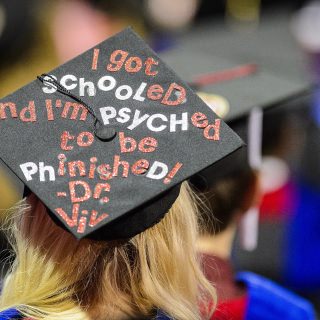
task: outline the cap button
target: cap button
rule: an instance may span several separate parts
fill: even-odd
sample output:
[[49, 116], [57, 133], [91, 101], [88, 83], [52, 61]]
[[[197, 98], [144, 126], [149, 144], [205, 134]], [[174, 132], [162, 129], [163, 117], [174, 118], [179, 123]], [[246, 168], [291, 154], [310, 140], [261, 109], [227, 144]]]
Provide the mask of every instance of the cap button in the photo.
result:
[[96, 129], [95, 134], [100, 140], [105, 141], [111, 141], [116, 135], [116, 131], [114, 128], [107, 126], [103, 125]]

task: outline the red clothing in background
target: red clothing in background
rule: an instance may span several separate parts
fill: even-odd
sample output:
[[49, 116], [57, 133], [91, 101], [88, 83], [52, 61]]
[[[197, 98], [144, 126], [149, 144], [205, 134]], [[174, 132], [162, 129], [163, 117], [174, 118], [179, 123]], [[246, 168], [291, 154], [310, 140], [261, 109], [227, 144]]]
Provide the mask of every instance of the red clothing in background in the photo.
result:
[[217, 291], [217, 295], [218, 301], [216, 310], [211, 319], [214, 320], [244, 320], [246, 312], [248, 299], [245, 287], [234, 281], [234, 272], [229, 261], [206, 254], [201, 254], [204, 273], [209, 281], [214, 285]]

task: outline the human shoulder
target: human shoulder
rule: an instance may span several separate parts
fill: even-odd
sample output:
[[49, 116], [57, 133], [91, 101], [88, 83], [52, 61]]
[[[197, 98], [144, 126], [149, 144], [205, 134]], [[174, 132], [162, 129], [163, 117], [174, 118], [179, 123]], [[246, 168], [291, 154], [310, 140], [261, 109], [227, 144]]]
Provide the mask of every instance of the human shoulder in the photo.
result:
[[248, 297], [248, 306], [246, 314], [246, 320], [257, 319], [266, 320], [271, 319], [275, 320], [279, 319], [300, 320], [300, 319], [311, 320], [316, 319], [314, 309], [311, 303], [305, 299], [285, 288], [268, 279], [254, 273], [244, 271], [246, 272], [241, 272], [236, 275], [236, 280], [243, 283], [247, 287]]
[[9, 308], [11, 309], [7, 309], [0, 312], [0, 320], [13, 320], [17, 319], [24, 320], [30, 320], [32, 319], [25, 318], [22, 316], [18, 310], [14, 308]]

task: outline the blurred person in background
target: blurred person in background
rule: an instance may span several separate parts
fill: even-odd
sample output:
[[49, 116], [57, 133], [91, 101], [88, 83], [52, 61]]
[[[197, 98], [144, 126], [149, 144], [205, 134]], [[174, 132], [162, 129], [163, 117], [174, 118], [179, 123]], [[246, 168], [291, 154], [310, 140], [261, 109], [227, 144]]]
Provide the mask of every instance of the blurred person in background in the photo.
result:
[[[294, 163], [292, 155], [297, 151], [287, 150], [298, 145], [302, 146], [304, 141], [301, 129], [291, 125], [290, 121], [286, 121], [287, 115], [296, 112], [293, 103], [299, 104], [299, 98], [303, 100], [310, 91], [310, 87], [308, 83], [300, 79], [288, 79], [285, 72], [286, 68], [290, 68], [290, 63], [284, 64], [285, 68], [279, 71], [278, 65], [282, 63], [267, 51], [273, 48], [274, 29], [266, 21], [264, 27], [255, 34], [251, 33], [246, 36], [235, 33], [229, 33], [219, 24], [204, 24], [182, 40], [179, 46], [163, 54], [163, 58], [192, 86], [198, 90], [200, 97], [206, 101], [219, 116], [226, 120], [234, 130], [234, 121], [239, 122], [246, 114], [248, 119], [248, 128], [244, 125], [244, 133], [239, 135], [250, 139], [244, 139], [250, 147], [250, 140], [255, 141], [254, 145], [261, 140], [260, 131], [268, 132], [268, 146], [274, 153], [273, 161], [268, 161], [269, 169], [267, 176], [269, 180], [268, 191], [284, 186], [288, 183], [288, 166], [280, 158], [286, 154]], [[241, 221], [243, 227], [243, 219], [254, 215], [258, 217], [260, 204], [255, 196], [254, 185], [261, 185], [245, 171], [243, 180], [235, 181], [241, 175], [241, 170], [231, 173], [221, 169], [221, 175], [218, 180], [207, 171], [202, 175], [207, 184], [197, 188], [204, 192], [204, 196], [210, 198], [209, 202], [214, 206], [214, 201], [218, 199], [220, 213], [212, 209], [212, 217], [216, 214], [222, 217], [231, 216], [230, 220], [225, 223], [231, 229], [226, 228], [229, 232], [219, 234], [217, 241], [221, 240], [225, 245], [215, 246], [212, 241], [212, 251], [217, 250], [218, 254], [222, 252], [222, 258], [231, 257], [231, 253], [237, 222]], [[276, 109], [285, 104], [289, 106], [281, 116], [274, 113], [261, 125], [251, 124], [257, 129], [249, 134], [250, 120], [254, 110], [267, 113], [272, 108]], [[260, 161], [261, 155], [257, 154], [247, 159], [242, 159], [239, 163], [251, 170], [251, 166], [256, 170], [265, 169], [267, 161]], [[234, 190], [228, 190], [221, 201], [219, 195], [215, 196], [215, 183], [224, 182], [224, 178], [231, 180], [230, 184], [235, 184]], [[271, 254], [281, 246], [273, 237], [276, 222], [272, 221], [273, 226], [269, 230], [266, 246], [271, 249], [267, 252]], [[269, 260], [265, 260], [260, 251], [254, 251], [255, 245], [250, 248], [251, 252], [259, 266], [264, 266], [274, 268]], [[283, 301], [279, 300], [279, 319], [285, 319], [286, 308], [282, 309]], [[247, 310], [244, 306], [246, 298], [236, 302], [236, 307], [242, 306], [245, 311], [251, 312], [250, 304]], [[288, 196], [283, 206], [290, 209], [294, 206]], [[254, 226], [242, 234], [242, 238], [251, 233], [255, 234], [256, 227]], [[207, 239], [214, 235], [212, 226], [207, 231]], [[235, 282], [232, 272], [225, 272], [230, 275], [228, 284]], [[235, 161], [226, 166], [231, 170], [238, 166]], [[263, 306], [267, 308], [273, 304], [272, 298]], [[241, 290], [233, 288], [236, 297], [241, 294]], [[210, 242], [199, 241], [205, 247], [210, 247]], [[250, 288], [250, 279], [241, 279]], [[204, 220], [208, 219], [210, 224], [213, 220], [204, 215]], [[241, 270], [251, 270], [253, 263], [249, 267]], [[249, 299], [253, 307], [255, 299]], [[212, 258], [213, 268], [215, 268], [214, 259]], [[312, 310], [307, 302], [307, 309]], [[250, 215], [245, 214], [248, 208]], [[230, 271], [230, 260], [227, 264]], [[261, 289], [264, 281], [260, 281]], [[261, 154], [260, 147], [256, 148]], [[276, 272], [281, 273], [280, 267]], [[284, 40], [278, 42], [283, 45]], [[251, 158], [259, 161], [250, 161]], [[223, 277], [224, 271], [220, 271]], [[279, 288], [275, 284], [274, 289]], [[311, 319], [315, 316], [311, 313]]]
[[0, 6], [0, 42], [1, 54], [0, 75], [2, 80], [0, 88], [0, 98], [35, 78], [44, 70], [49, 71], [59, 64], [67, 61], [108, 37], [118, 32], [128, 25], [132, 26], [139, 34], [146, 38], [156, 51], [171, 45], [171, 37], [177, 32], [184, 30], [191, 22], [196, 12], [199, 2], [198, 0], [191, 0], [172, 3], [154, 0], [126, 0], [122, 1], [86, 0], [70, 0], [46, 1], [32, 0], [27, 3], [23, 0], [3, 0]]
[[[292, 139], [294, 143], [303, 143], [297, 131], [291, 127], [289, 121], [283, 121], [287, 116], [280, 116], [271, 111], [290, 106], [287, 110], [292, 113], [294, 104], [299, 104], [309, 93], [308, 84], [292, 81], [259, 65], [239, 65], [235, 61], [222, 58], [194, 48], [187, 50], [181, 46], [163, 54], [162, 58], [174, 68], [189, 84], [197, 89], [200, 97], [248, 143], [248, 151], [240, 154], [235, 153], [219, 163], [192, 178], [191, 181], [202, 197], [204, 204], [210, 210], [208, 215], [206, 208], [202, 211], [203, 233], [199, 240], [199, 251], [204, 254], [203, 264], [207, 275], [217, 287], [218, 295], [218, 307], [212, 319], [315, 319], [315, 315], [311, 304], [288, 290], [259, 275], [246, 272], [234, 274], [231, 259], [235, 235], [241, 221], [241, 238], [246, 238], [249, 250], [255, 249], [256, 219], [261, 199], [260, 173], [262, 160], [262, 132], [268, 133], [266, 149], [273, 148], [278, 158], [287, 152], [287, 142]], [[274, 171], [274, 166], [269, 174], [274, 178], [272, 184], [281, 178], [280, 171]], [[249, 226], [243, 231], [243, 225]]]
[[140, 15], [141, 7], [130, 0], [118, 2], [114, 1], [84, 0], [73, 0], [45, 1], [34, 0], [26, 2], [22, 0], [4, 0], [1, 5], [3, 13], [4, 29], [0, 38], [1, 52], [1, 60], [0, 75], [3, 80], [0, 87], [0, 97], [9, 93], [32, 80], [44, 70], [49, 71], [59, 64], [67, 61], [108, 37], [118, 32], [128, 25], [134, 26], [140, 33], [144, 33], [143, 22]]
[[[207, 278], [216, 286], [218, 297], [218, 306], [213, 319], [257, 319], [261, 320], [266, 319], [278, 320], [287, 319], [315, 319], [313, 308], [309, 302], [271, 281], [259, 275], [249, 272], [240, 272], [235, 274], [231, 261], [232, 250], [238, 226], [246, 212], [259, 204], [261, 196], [261, 188], [259, 180], [259, 173], [250, 168], [245, 155], [235, 156], [226, 167], [229, 168], [225, 174], [216, 176], [212, 167], [190, 179], [203, 202], [201, 211], [202, 225], [202, 233], [198, 241], [198, 248], [203, 260], [203, 265]], [[245, 232], [251, 232], [248, 228]]]
[[[300, 106], [287, 105], [285, 110], [274, 110], [270, 119], [264, 119], [264, 144], [265, 150], [262, 164], [261, 181], [263, 197], [260, 207], [259, 239], [257, 249], [249, 252], [241, 248], [240, 241], [236, 241], [232, 257], [236, 270], [250, 270], [271, 278], [309, 298], [320, 308], [320, 279], [319, 268], [320, 246], [319, 230], [320, 190], [319, 159], [320, 155], [319, 142], [320, 133], [319, 90], [319, 1], [267, 1], [261, 0], [259, 23], [251, 24], [252, 28], [241, 28], [240, 25], [247, 23], [238, 19], [236, 14], [231, 17], [230, 12], [226, 13], [226, 1], [203, 1], [196, 18], [199, 23], [191, 32], [183, 37], [179, 44], [185, 51], [200, 48], [205, 52], [227, 59], [234, 59], [241, 63], [254, 62], [282, 77], [307, 84], [314, 84], [312, 98], [307, 101], [301, 101]], [[253, 1], [240, 1], [228, 1], [233, 8]], [[308, 3], [306, 9], [299, 10], [292, 21], [291, 18], [296, 9]], [[239, 27], [230, 28], [230, 20], [237, 20]], [[265, 91], [272, 95], [273, 90], [266, 86]], [[297, 46], [294, 36], [299, 40], [301, 47]], [[265, 118], [269, 117], [266, 111]]]
[[320, 146], [319, 142], [320, 132], [320, 44], [319, 36], [320, 28], [320, 1], [309, 1], [300, 10], [296, 12], [291, 21], [291, 30], [296, 40], [304, 54], [307, 62], [306, 71], [310, 82], [313, 83], [313, 92], [304, 116], [307, 122], [306, 129], [304, 133], [305, 139], [301, 156], [299, 166], [295, 172], [296, 198], [296, 204], [294, 208], [291, 223], [288, 228], [288, 235], [284, 260], [283, 277], [285, 284], [313, 299], [320, 311], [320, 270], [316, 267], [320, 262], [320, 244], [319, 229], [320, 221], [319, 217], [320, 205]]

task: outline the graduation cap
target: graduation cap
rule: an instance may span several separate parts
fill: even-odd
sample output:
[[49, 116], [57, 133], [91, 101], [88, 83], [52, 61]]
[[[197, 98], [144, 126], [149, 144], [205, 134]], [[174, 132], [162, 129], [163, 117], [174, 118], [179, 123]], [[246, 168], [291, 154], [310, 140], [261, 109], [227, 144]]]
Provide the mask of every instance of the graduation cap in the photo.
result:
[[0, 147], [0, 158], [46, 206], [52, 218], [61, 226], [78, 238], [89, 237], [95, 239], [122, 239], [134, 236], [158, 222], [170, 208], [178, 196], [181, 182], [243, 146], [242, 140], [160, 59], [132, 29], [128, 28], [52, 71], [42, 75], [21, 89], [0, 100], [0, 133], [2, 140]]
[[[238, 133], [247, 144], [247, 149], [241, 149], [215, 164], [198, 173], [191, 178], [192, 184], [200, 191], [205, 191], [220, 179], [237, 173], [239, 169], [249, 166], [254, 169], [260, 169], [262, 158], [262, 139], [263, 111], [286, 104], [310, 93], [310, 85], [302, 81], [295, 82], [267, 71], [261, 66], [252, 61], [244, 65], [234, 61], [215, 56], [207, 51], [200, 51], [195, 49], [180, 47], [164, 53], [161, 57], [174, 68], [178, 75], [188, 82], [205, 102]], [[243, 247], [248, 250], [252, 250], [256, 247], [257, 239], [258, 208], [251, 208], [242, 221], [242, 228], [246, 231], [242, 232]]]

